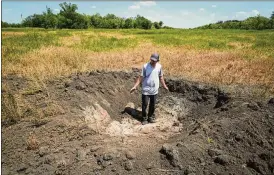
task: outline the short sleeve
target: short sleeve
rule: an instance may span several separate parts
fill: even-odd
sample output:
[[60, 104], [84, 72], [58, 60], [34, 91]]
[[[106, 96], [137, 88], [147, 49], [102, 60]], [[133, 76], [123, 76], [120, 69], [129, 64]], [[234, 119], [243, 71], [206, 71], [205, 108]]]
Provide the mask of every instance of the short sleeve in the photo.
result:
[[163, 76], [163, 73], [162, 66], [159, 71], [159, 76]]
[[145, 66], [142, 67], [141, 75], [139, 75], [145, 77]]

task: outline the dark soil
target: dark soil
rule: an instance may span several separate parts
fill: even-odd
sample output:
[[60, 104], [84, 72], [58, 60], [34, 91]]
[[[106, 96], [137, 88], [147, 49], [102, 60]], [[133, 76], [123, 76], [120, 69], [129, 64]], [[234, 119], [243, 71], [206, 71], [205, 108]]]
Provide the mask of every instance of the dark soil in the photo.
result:
[[254, 99], [233, 94], [222, 91], [217, 87], [178, 79], [166, 79], [170, 92], [160, 88], [156, 112], [156, 124], [141, 125], [140, 121], [141, 93], [140, 89], [132, 94], [128, 92], [133, 85], [139, 72], [102, 72], [98, 71], [73, 75], [49, 81], [41, 87], [32, 87], [33, 82], [13, 75], [2, 77], [2, 83], [6, 88], [2, 90], [2, 97], [5, 101], [2, 105], [2, 174], [105, 174], [227, 174], [274, 174], [274, 104], [273, 99]]

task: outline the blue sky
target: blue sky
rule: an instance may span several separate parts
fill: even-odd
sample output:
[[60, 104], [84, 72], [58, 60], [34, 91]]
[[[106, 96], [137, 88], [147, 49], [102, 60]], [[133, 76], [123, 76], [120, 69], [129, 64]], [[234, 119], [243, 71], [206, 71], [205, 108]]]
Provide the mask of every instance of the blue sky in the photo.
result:
[[[234, 19], [241, 20], [251, 16], [255, 16], [259, 14], [268, 18], [274, 10], [274, 1], [262, 1], [258, 2], [250, 1], [242, 1], [238, 2], [234, 1], [190, 1], [127, 1], [68, 1], [74, 4], [77, 4], [79, 13], [83, 13], [91, 15], [99, 12], [103, 16], [109, 13], [115, 14], [116, 16], [123, 17], [133, 17], [139, 14], [153, 21], [163, 21], [165, 25], [180, 28], [190, 28], [216, 22], [222, 20], [230, 20]], [[2, 1], [2, 21], [13, 23], [17, 23], [21, 21], [21, 13], [24, 18], [35, 13], [40, 14], [45, 10], [47, 6], [52, 9], [55, 13], [59, 12], [60, 8], [59, 4], [66, 1]]]

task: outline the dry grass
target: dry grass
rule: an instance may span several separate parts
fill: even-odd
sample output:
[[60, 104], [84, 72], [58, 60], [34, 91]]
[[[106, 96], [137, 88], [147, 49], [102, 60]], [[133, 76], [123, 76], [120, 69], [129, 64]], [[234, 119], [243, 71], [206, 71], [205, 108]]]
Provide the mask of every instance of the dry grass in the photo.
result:
[[1, 105], [2, 110], [1, 111], [1, 120], [3, 125], [8, 125], [16, 123], [20, 120], [21, 117], [19, 113], [18, 108], [17, 100], [14, 94], [8, 93], [3, 94], [2, 92], [1, 96], [2, 100]]
[[211, 82], [225, 84], [241, 83], [242, 84], [270, 84], [273, 80], [274, 71], [273, 69], [274, 65], [274, 61], [270, 59], [260, 60], [246, 60], [242, 59], [241, 53], [237, 52], [220, 52], [216, 51], [194, 52], [189, 52], [181, 53], [178, 51], [176, 55], [172, 52], [163, 52], [163, 57], [165, 56], [169, 59], [164, 59], [162, 62], [168, 72], [173, 75], [179, 75], [200, 81], [207, 82]]
[[245, 53], [236, 50], [234, 51], [196, 51], [179, 48], [157, 47], [150, 43], [145, 43], [136, 48], [125, 51], [100, 52], [82, 51], [64, 47], [44, 47], [37, 51], [28, 54], [21, 58], [20, 63], [7, 66], [3, 68], [3, 74], [12, 73], [20, 74], [27, 77], [42, 80], [61, 75], [68, 75], [77, 72], [89, 71], [98, 69], [113, 70], [127, 70], [133, 67], [141, 67], [145, 62], [149, 61], [149, 57], [151, 53], [156, 52], [160, 53], [161, 59], [161, 63], [167, 75], [171, 75], [182, 76], [189, 79], [205, 82], [211, 82], [219, 84], [239, 84], [262, 85], [271, 86], [274, 81], [274, 60], [265, 58], [249, 60], [243, 59]]
[[99, 38], [101, 36], [110, 37], [108, 38], [114, 37], [118, 39], [129, 38], [135, 38], [135, 36], [133, 35], [124, 35], [117, 33], [113, 33], [99, 32], [98, 34]]
[[[224, 37], [215, 37], [216, 42], [211, 41], [212, 46], [206, 46], [202, 49], [196, 49], [197, 41], [202, 39], [206, 43], [210, 42], [205, 41], [208, 36], [199, 35], [194, 31], [159, 31], [160, 33], [149, 31], [143, 31], [139, 30], [129, 31], [124, 30], [119, 32], [111, 31], [54, 31], [60, 37], [61, 45], [54, 45], [48, 41], [48, 45], [40, 45], [27, 52], [23, 49], [19, 50], [17, 55], [9, 54], [18, 51], [9, 48], [14, 47], [18, 48], [22, 45], [14, 46], [10, 42], [6, 43], [3, 56], [7, 57], [3, 62], [2, 75], [13, 73], [30, 78], [39, 82], [58, 76], [66, 76], [72, 73], [88, 71], [100, 69], [111, 70], [128, 70], [134, 67], [140, 68], [144, 63], [149, 61], [150, 54], [154, 52], [159, 52], [165, 75], [170, 75], [181, 76], [191, 80], [221, 84], [235, 84], [262, 85], [274, 90], [274, 61], [271, 57], [272, 51], [268, 49], [272, 44], [268, 41], [263, 40], [267, 34], [257, 33], [257, 35], [246, 34], [233, 31], [225, 33], [225, 31], [220, 32], [214, 31], [210, 36], [220, 35], [224, 32], [230, 40], [226, 43], [220, 40]], [[140, 44], [136, 47], [127, 48], [123, 45], [119, 45], [120, 39], [135, 38]], [[93, 40], [93, 38], [102, 39], [101, 43], [87, 43], [87, 48], [81, 48], [84, 39]], [[25, 34], [22, 32], [5, 32], [1, 35], [20, 35]], [[112, 47], [106, 47], [110, 44], [115, 43], [104, 38], [114, 37], [117, 44]], [[158, 46], [153, 39], [158, 38], [157, 42], [163, 42]], [[125, 45], [132, 43], [132, 40], [128, 40]], [[231, 49], [221, 48], [228, 45]], [[183, 39], [178, 39], [179, 36], [184, 36]], [[166, 44], [173, 41], [172, 45]], [[256, 37], [260, 38], [255, 42]], [[93, 50], [98, 47], [98, 51]], [[52, 35], [53, 39], [57, 37]], [[190, 38], [186, 38], [189, 34]], [[32, 44], [28, 47], [32, 48]]]
[[35, 135], [31, 134], [26, 141], [28, 151], [29, 150], [35, 150], [39, 148], [39, 142], [36, 137]]
[[67, 75], [73, 72], [87, 70], [83, 68], [84, 64], [89, 64], [85, 60], [87, 57], [87, 53], [83, 52], [84, 51], [79, 51], [64, 47], [57, 47], [51, 46], [49, 47], [44, 47], [39, 50], [37, 50], [25, 55], [21, 58], [19, 63], [7, 65], [3, 70], [3, 75], [10, 73], [14, 73], [18, 74], [35, 79], [43, 80], [54, 76]]
[[24, 32], [2, 32], [2, 38], [10, 37], [21, 36], [27, 34]]
[[252, 44], [251, 43], [247, 43], [235, 42], [231, 42], [227, 44], [227, 45], [232, 47], [236, 49], [240, 49], [253, 47], [252, 46]]
[[79, 44], [81, 42], [81, 38], [78, 36], [74, 35], [72, 36], [64, 37], [61, 39], [61, 43], [65, 46], [72, 46], [76, 44]]

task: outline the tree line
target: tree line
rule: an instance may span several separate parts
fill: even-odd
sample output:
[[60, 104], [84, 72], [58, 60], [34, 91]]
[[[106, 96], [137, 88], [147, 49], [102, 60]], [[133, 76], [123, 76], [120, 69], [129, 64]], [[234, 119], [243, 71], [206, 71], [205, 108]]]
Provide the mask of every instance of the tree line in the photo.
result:
[[98, 13], [94, 15], [81, 14], [77, 12], [78, 8], [76, 4], [73, 4], [65, 2], [58, 5], [61, 7], [59, 14], [54, 14], [50, 8], [46, 7], [46, 11], [41, 14], [34, 14], [27, 17], [19, 24], [13, 24], [15, 23], [10, 24], [2, 21], [2, 28], [9, 27], [29, 27], [46, 28], [46, 29], [50, 28], [63, 29], [63, 28], [68, 29], [80, 29], [95, 28], [118, 29], [128, 29], [133, 28], [146, 29], [150, 29], [154, 28], [158, 29], [163, 28], [172, 28], [167, 26], [163, 26], [163, 22], [161, 21], [157, 22], [153, 22], [138, 14], [137, 17], [129, 18], [124, 18], [118, 17], [113, 14], [107, 14], [106, 16], [102, 16]]
[[[129, 29], [133, 28], [146, 29], [151, 29], [172, 28], [167, 26], [163, 26], [163, 21], [153, 22], [140, 15], [130, 18], [124, 18], [118, 17], [113, 14], [108, 14], [102, 17], [99, 13], [92, 15], [81, 14], [77, 12], [78, 5], [65, 2], [58, 5], [61, 7], [59, 14], [54, 14], [50, 8], [46, 7], [46, 11], [41, 14], [34, 14], [27, 17], [20, 23], [9, 23], [1, 21], [2, 28], [11, 27], [29, 27], [61, 29], [80, 29], [95, 28], [118, 29]], [[271, 18], [264, 17], [259, 15], [255, 17], [250, 17], [242, 21], [236, 20], [218, 21], [217, 23], [213, 23], [198, 27], [196, 29], [240, 29], [253, 30], [274, 29], [274, 12], [272, 12]]]
[[196, 28], [201, 29], [239, 29], [254, 30], [273, 29], [274, 29], [274, 10], [269, 18], [262, 16], [259, 15], [254, 17], [250, 17], [242, 21], [237, 20], [219, 21], [216, 23], [206, 25], [199, 27]]

